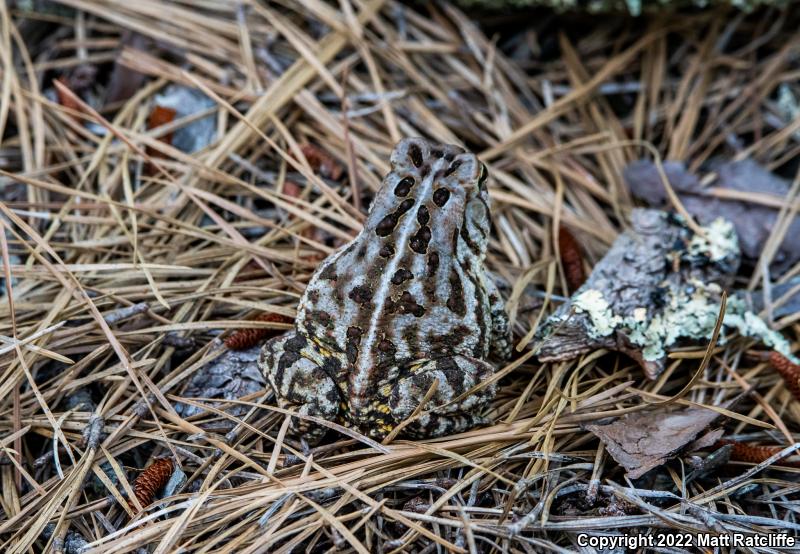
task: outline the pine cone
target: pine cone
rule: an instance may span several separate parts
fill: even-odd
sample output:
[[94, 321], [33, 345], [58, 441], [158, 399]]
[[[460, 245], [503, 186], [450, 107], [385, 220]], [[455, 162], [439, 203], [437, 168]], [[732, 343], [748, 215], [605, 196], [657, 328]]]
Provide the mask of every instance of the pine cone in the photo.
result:
[[558, 236], [558, 248], [567, 284], [570, 293], [574, 292], [585, 282], [586, 278], [583, 265], [583, 255], [582, 250], [578, 242], [574, 236], [564, 225], [560, 225]]
[[324, 177], [336, 181], [340, 179], [344, 171], [342, 167], [335, 158], [318, 146], [309, 143], [305, 143], [300, 147], [302, 152], [312, 169]]
[[[775, 445], [773, 446], [752, 444], [723, 439], [716, 442], [714, 447], [717, 448], [727, 445], [732, 445], [730, 460], [757, 464], [762, 462], [784, 449], [784, 447]], [[775, 464], [787, 467], [800, 467], [800, 462], [794, 461], [788, 461], [784, 459]]]
[[792, 362], [784, 356], [776, 351], [771, 351], [769, 359], [771, 364], [782, 376], [787, 387], [796, 400], [800, 401], [800, 366]]
[[[143, 508], [149, 505], [154, 500], [156, 493], [166, 485], [170, 478], [174, 469], [174, 465], [171, 458], [161, 458], [156, 460], [141, 473], [134, 482], [133, 488], [134, 494], [139, 503]], [[131, 507], [135, 507], [131, 501]]]
[[[241, 350], [249, 348], [256, 345], [263, 339], [276, 333], [274, 329], [259, 328], [245, 329], [238, 329], [228, 337], [224, 341], [227, 348], [234, 350]], [[285, 323], [291, 323], [291, 319], [285, 316], [274, 313], [263, 313], [254, 318], [254, 321], [276, 322]]]

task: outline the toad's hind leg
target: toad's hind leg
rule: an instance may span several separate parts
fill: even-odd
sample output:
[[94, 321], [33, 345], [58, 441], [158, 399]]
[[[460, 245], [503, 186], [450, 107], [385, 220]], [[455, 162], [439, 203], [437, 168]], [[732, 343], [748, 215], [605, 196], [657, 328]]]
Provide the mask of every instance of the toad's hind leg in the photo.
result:
[[411, 415], [432, 387], [434, 381], [438, 379], [438, 386], [427, 404], [422, 409], [422, 413], [429, 412], [409, 424], [403, 431], [406, 435], [419, 438], [440, 436], [464, 431], [476, 425], [487, 422], [480, 413], [495, 396], [496, 385], [492, 383], [454, 403], [438, 408], [462, 395], [480, 383], [487, 381], [495, 372], [491, 364], [477, 359], [459, 355], [455, 355], [425, 362], [411, 374], [398, 380], [392, 391], [389, 402], [389, 406], [395, 422], [399, 424]]
[[491, 354], [502, 360], [508, 360], [512, 354], [512, 339], [509, 327], [509, 320], [502, 297], [491, 275], [485, 275], [485, 281], [490, 307], [492, 323], [490, 349]]
[[[267, 342], [263, 347], [259, 359], [259, 366], [267, 381], [275, 393], [279, 407], [295, 411], [299, 414], [319, 417], [334, 422], [339, 411], [340, 398], [334, 381], [320, 365], [308, 357], [318, 358], [312, 345], [302, 336], [294, 332]], [[326, 427], [300, 417], [292, 417], [289, 430], [292, 435], [304, 439], [311, 444], [317, 443], [327, 431]]]

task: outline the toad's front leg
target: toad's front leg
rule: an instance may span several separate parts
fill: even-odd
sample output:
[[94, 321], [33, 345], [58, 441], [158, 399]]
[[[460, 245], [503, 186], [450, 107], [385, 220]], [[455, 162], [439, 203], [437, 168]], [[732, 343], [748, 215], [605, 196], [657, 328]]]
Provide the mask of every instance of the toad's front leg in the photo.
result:
[[[262, 348], [258, 365], [275, 394], [279, 407], [296, 411], [299, 415], [309, 415], [319, 417], [329, 421], [336, 421], [339, 410], [340, 398], [335, 382], [323, 368], [321, 364], [322, 358], [311, 343], [301, 334], [291, 333], [267, 342]], [[290, 425], [290, 433], [305, 440], [311, 444], [318, 443], [328, 428], [299, 417], [292, 417]]]
[[404, 434], [419, 438], [440, 436], [464, 431], [477, 424], [485, 423], [487, 419], [479, 414], [495, 396], [496, 385], [491, 383], [458, 401], [445, 406], [444, 405], [459, 397], [480, 383], [485, 382], [495, 374], [493, 365], [481, 360], [461, 355], [454, 355], [424, 362], [413, 370], [412, 374], [399, 379], [392, 389], [389, 399], [389, 408], [396, 425], [409, 418], [431, 388], [436, 379], [438, 384], [428, 403], [422, 409], [424, 414], [404, 428]]

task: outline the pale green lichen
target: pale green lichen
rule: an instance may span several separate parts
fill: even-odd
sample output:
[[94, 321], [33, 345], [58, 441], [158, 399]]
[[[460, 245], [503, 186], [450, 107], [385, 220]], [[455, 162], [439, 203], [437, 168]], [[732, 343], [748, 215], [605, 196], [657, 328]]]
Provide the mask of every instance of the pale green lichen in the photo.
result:
[[[695, 278], [679, 285], [666, 280], [662, 285], [663, 295], [659, 312], [648, 318], [648, 308], [636, 307], [629, 311], [630, 315], [616, 314], [601, 291], [594, 289], [587, 289], [580, 292], [573, 298], [572, 307], [576, 313], [586, 313], [589, 319], [586, 326], [588, 335], [593, 338], [606, 337], [617, 331], [625, 335], [629, 341], [642, 349], [643, 358], [647, 361], [657, 361], [663, 359], [668, 349], [683, 339], [698, 342], [711, 340], [719, 313], [722, 290], [717, 283], [703, 283]], [[724, 316], [720, 343], [724, 344], [727, 339], [725, 333], [734, 329], [744, 336], [755, 338], [785, 355], [790, 356], [790, 344], [781, 334], [769, 328], [765, 322], [752, 312], [747, 310], [745, 303], [739, 297], [730, 297]], [[726, 263], [738, 255], [738, 241], [733, 225], [727, 220], [720, 218], [703, 228], [703, 235], [694, 235], [688, 244], [685, 255], [690, 258], [704, 257], [713, 263]]]
[[738, 253], [738, 240], [735, 229], [732, 223], [726, 219], [719, 217], [710, 224], [704, 227], [705, 236], [699, 235], [694, 235], [688, 246], [688, 253], [693, 256], [707, 255], [711, 262], [720, 262]]
[[637, 16], [641, 14], [642, 5], [641, 0], [625, 0], [626, 5], [630, 14], [634, 16]]
[[622, 322], [622, 318], [613, 314], [611, 307], [601, 291], [594, 289], [586, 289], [575, 296], [573, 300], [572, 305], [576, 313], [586, 313], [591, 321], [592, 326], [587, 330], [592, 338], [607, 336], [614, 332], [615, 328]]
[[[626, 318], [622, 325], [632, 342], [642, 347], [644, 360], [655, 361], [665, 357], [667, 349], [674, 345], [681, 339], [690, 339], [696, 341], [711, 340], [719, 311], [719, 288], [716, 284], [706, 285], [695, 282], [689, 287], [690, 293], [684, 292], [669, 295], [668, 302], [663, 311], [655, 317], [646, 325], [637, 324], [632, 318]], [[728, 302], [723, 320], [723, 330], [719, 342], [723, 345], [727, 340], [725, 332], [734, 328], [742, 335], [757, 339], [766, 345], [786, 355], [790, 355], [790, 346], [788, 341], [779, 333], [769, 328], [765, 322], [752, 312], [746, 309], [745, 303], [739, 297], [731, 297]]]
[[[669, 292], [664, 299], [666, 303], [662, 312], [647, 320], [645, 308], [637, 308], [629, 318], [614, 313], [600, 291], [589, 289], [580, 294], [573, 305], [578, 313], [584, 312], [590, 317], [591, 327], [586, 330], [594, 338], [611, 335], [615, 330], [624, 333], [632, 343], [641, 348], [644, 361], [658, 361], [664, 357], [668, 349], [683, 339], [702, 341], [711, 339], [719, 312], [719, 298], [721, 291], [717, 284], [706, 285], [696, 281], [676, 292]], [[745, 303], [739, 297], [731, 297], [728, 302], [723, 320], [723, 331], [718, 342], [723, 345], [727, 340], [725, 332], [734, 329], [744, 336], [754, 338], [783, 354], [791, 357], [789, 342], [779, 333], [769, 328], [765, 322], [752, 312], [746, 309]]]
[[763, 343], [768, 346], [794, 361], [797, 359], [790, 353], [790, 343], [779, 333], [769, 328], [765, 322], [751, 311], [746, 310], [744, 301], [739, 298], [732, 298], [726, 310], [726, 315], [724, 320], [724, 324], [735, 328], [743, 335], [759, 339]]
[[661, 359], [666, 353], [665, 349], [675, 344], [680, 338], [703, 339], [710, 339], [718, 314], [719, 306], [714, 306], [710, 301], [711, 295], [720, 291], [716, 285], [705, 286], [701, 283], [694, 283], [677, 293], [670, 292], [664, 300], [665, 304], [662, 312], [656, 315], [649, 321], [640, 323], [627, 317], [624, 323], [626, 333], [632, 342], [642, 347], [644, 359], [650, 361]]

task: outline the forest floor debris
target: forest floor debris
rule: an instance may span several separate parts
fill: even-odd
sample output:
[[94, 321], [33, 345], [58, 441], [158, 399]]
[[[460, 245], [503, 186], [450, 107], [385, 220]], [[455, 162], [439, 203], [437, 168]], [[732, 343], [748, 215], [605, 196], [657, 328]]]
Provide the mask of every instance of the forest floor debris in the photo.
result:
[[[775, 465], [800, 449], [800, 404], [754, 340], [734, 335], [712, 349], [704, 340], [666, 347], [649, 381], [637, 362], [600, 344], [569, 360], [542, 362], [535, 357], [542, 326], [580, 284], [575, 262], [593, 269], [641, 212], [624, 180], [624, 168], [643, 157], [682, 161], [705, 189], [713, 177], [712, 160], [749, 160], [791, 186], [778, 203], [796, 207], [800, 123], [788, 99], [800, 97], [800, 13], [769, 8], [748, 13], [719, 10], [636, 19], [613, 16], [574, 17], [541, 11], [467, 15], [448, 2], [421, 5], [386, 1], [250, 3], [60, 1], [0, 4], [2, 92], [0, 96], [0, 249], [4, 294], [0, 307], [0, 551], [21, 553], [63, 547], [66, 552], [231, 551], [479, 552], [576, 550], [578, 534], [797, 532], [798, 469]], [[227, 395], [236, 375], [216, 375], [218, 391], [198, 376], [237, 329], [286, 329], [286, 321], [255, 321], [261, 313], [293, 319], [299, 295], [321, 259], [357, 233], [397, 140], [412, 135], [464, 145], [487, 163], [494, 224], [487, 263], [508, 294], [516, 351], [501, 375], [488, 426], [434, 440], [376, 443], [358, 435], [332, 433], [313, 449], [286, 436], [287, 417], [257, 380]], [[781, 448], [760, 461], [729, 461], [697, 443], [662, 453], [665, 461], [631, 481], [610, 450], [586, 426], [640, 418], [651, 402], [668, 402], [668, 410], [725, 410], [722, 440]], [[788, 231], [789, 210], [759, 240], [758, 263], [738, 266], [724, 247], [704, 281], [738, 297], [796, 352], [797, 312], [777, 314], [774, 294], [800, 273], [796, 261], [778, 273], [773, 266]], [[187, 477], [134, 514], [129, 505], [136, 477], [161, 458]], [[687, 239], [682, 275], [704, 270], [688, 268], [695, 228], [712, 220], [667, 226], [664, 231]], [[775, 195], [747, 193], [748, 211], [777, 208]], [[567, 229], [581, 248], [561, 258], [558, 229]], [[714, 186], [707, 193], [727, 200], [731, 190]], [[202, 124], [191, 145], [177, 138]], [[176, 102], [175, 90], [192, 91]]]

